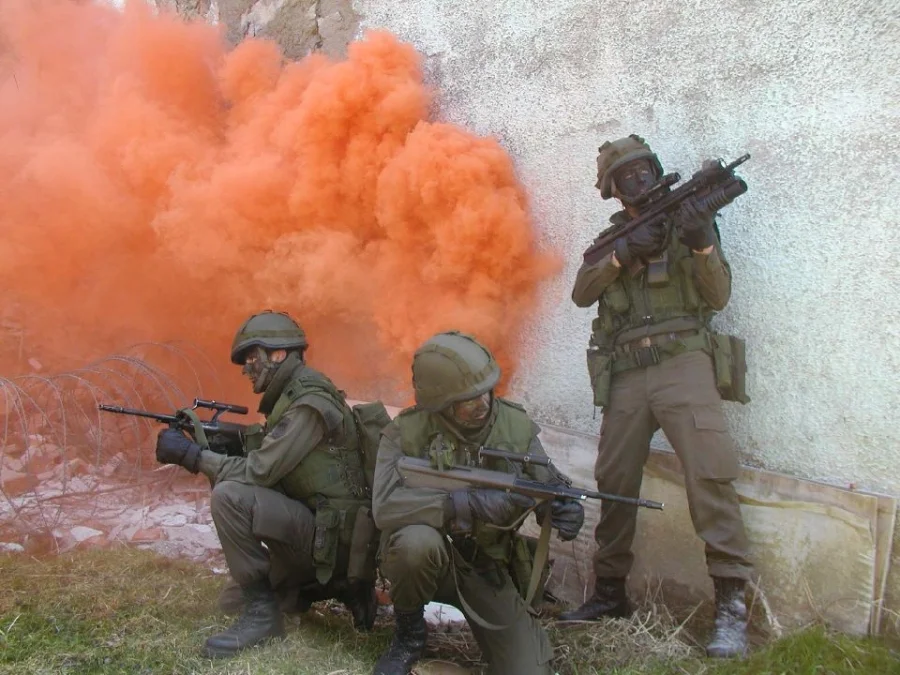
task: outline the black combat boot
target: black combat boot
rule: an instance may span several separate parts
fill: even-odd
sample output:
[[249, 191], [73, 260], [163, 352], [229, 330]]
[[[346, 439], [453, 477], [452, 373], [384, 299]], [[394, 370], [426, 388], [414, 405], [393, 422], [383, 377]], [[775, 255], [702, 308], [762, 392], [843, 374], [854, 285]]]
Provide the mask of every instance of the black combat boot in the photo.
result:
[[736, 578], [713, 577], [715, 590], [716, 612], [715, 627], [712, 641], [706, 646], [707, 656], [717, 658], [727, 658], [746, 655], [748, 647], [747, 628], [748, 616], [745, 598], [745, 580]]
[[382, 655], [376, 664], [373, 675], [407, 675], [414, 664], [423, 656], [427, 638], [427, 626], [423, 614], [424, 607], [412, 612], [403, 612], [395, 611], [396, 630], [392, 644]]
[[371, 631], [374, 625], [377, 609], [377, 603], [374, 584], [365, 582], [357, 582], [351, 584], [339, 597], [352, 614], [354, 628], [359, 631]]
[[266, 641], [274, 637], [281, 637], [284, 633], [283, 619], [277, 597], [267, 581], [262, 581], [242, 587], [244, 600], [243, 610], [236, 623], [223, 632], [207, 639], [203, 652], [209, 658], [220, 658], [232, 656], [241, 650]]
[[596, 578], [594, 594], [579, 608], [559, 614], [559, 621], [582, 621], [597, 620], [603, 618], [621, 618], [631, 616], [632, 610], [626, 593], [625, 578]]

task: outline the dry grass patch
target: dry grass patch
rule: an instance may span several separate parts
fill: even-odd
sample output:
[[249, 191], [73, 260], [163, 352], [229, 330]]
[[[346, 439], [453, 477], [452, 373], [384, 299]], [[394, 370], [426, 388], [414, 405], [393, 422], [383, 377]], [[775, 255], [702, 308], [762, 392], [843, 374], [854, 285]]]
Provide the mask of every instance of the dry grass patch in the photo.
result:
[[[392, 617], [380, 616], [373, 634], [357, 634], [340, 603], [318, 603], [308, 614], [288, 618], [287, 638], [227, 661], [211, 662], [198, 654], [204, 639], [232, 622], [218, 611], [216, 600], [224, 580], [201, 565], [163, 558], [144, 551], [113, 549], [37, 559], [26, 555], [0, 555], [0, 576], [5, 591], [0, 595], [0, 675], [44, 675], [126, 674], [131, 675], [277, 675], [367, 675], [393, 636]], [[677, 621], [663, 604], [649, 602], [630, 619], [580, 624], [557, 624], [551, 616], [559, 608], [548, 607], [546, 622], [556, 649], [555, 669], [565, 675], [899, 675], [898, 654], [880, 641], [853, 639], [815, 628], [788, 637], [756, 650], [748, 660], [724, 663], [706, 660], [684, 621]], [[428, 659], [450, 662], [469, 667], [472, 673], [484, 673], [477, 646], [469, 630], [431, 634]]]

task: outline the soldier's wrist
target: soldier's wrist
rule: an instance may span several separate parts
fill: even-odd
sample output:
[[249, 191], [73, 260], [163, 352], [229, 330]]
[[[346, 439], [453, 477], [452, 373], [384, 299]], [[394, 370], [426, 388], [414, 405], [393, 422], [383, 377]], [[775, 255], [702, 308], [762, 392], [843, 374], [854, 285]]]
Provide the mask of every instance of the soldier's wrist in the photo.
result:
[[446, 497], [443, 504], [443, 515], [444, 523], [449, 525], [455, 517], [455, 508], [453, 502], [452, 493], [447, 493]]
[[450, 492], [444, 506], [445, 521], [449, 530], [453, 533], [469, 533], [472, 529], [472, 518], [471, 507], [469, 501], [468, 491], [464, 490], [455, 490]]
[[613, 255], [615, 259], [619, 262], [620, 266], [630, 267], [632, 262], [632, 257], [628, 247], [627, 240], [625, 237], [621, 237], [615, 241]]
[[201, 446], [195, 443], [191, 443], [187, 448], [181, 465], [190, 472], [194, 474], [198, 473], [200, 469], [200, 463], [202, 454], [202, 450]]

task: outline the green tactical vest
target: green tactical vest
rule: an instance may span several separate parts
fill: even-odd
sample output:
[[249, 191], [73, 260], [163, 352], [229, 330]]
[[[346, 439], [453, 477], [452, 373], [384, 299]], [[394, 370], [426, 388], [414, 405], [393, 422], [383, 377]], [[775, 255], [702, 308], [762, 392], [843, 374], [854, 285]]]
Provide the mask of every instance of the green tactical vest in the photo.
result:
[[316, 528], [313, 557], [319, 583], [326, 584], [333, 574], [339, 546], [350, 546], [355, 520], [360, 509], [370, 510], [370, 501], [367, 497], [364, 473], [358, 450], [358, 438], [352, 412], [345, 402], [344, 396], [326, 376], [304, 365], [293, 373], [266, 419], [266, 430], [274, 429], [286, 411], [299, 403], [310, 407], [319, 412], [326, 428], [326, 434], [320, 444], [310, 451], [298, 466], [281, 480], [280, 486], [286, 495], [303, 502], [316, 514]]
[[[714, 311], [701, 297], [694, 283], [695, 263], [690, 250], [674, 236], [661, 260], [652, 262], [633, 277], [625, 270], [603, 293], [598, 304], [598, 316], [593, 323], [593, 342], [600, 347], [610, 346], [620, 334], [633, 329], [655, 325], [672, 319], [685, 318], [685, 328], [706, 327]], [[622, 218], [616, 213], [611, 220], [615, 223]]]
[[[412, 408], [400, 413], [398, 419], [401, 435], [401, 448], [404, 454], [420, 458], [427, 457], [431, 441], [438, 433], [442, 433], [446, 442], [453, 446], [455, 465], [460, 466], [475, 466], [479, 445], [527, 454], [533, 435], [533, 424], [521, 406], [497, 397], [498, 412], [488, 436], [484, 442], [479, 444], [463, 442], [453, 433], [440, 415]], [[512, 532], [488, 528], [476, 521], [473, 526], [473, 535], [479, 552], [504, 564], [508, 564], [513, 553], [514, 537]], [[506, 472], [510, 471], [509, 463], [503, 460], [492, 459], [486, 461], [482, 466], [487, 469]]]

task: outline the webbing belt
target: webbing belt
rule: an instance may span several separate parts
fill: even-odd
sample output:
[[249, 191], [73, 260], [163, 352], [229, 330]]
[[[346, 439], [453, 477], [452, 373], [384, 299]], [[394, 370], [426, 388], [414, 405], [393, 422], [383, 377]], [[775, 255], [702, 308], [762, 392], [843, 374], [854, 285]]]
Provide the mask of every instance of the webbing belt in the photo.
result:
[[649, 346], [626, 350], [618, 347], [613, 353], [612, 372], [613, 374], [637, 368], [645, 368], [682, 353], [702, 350], [711, 351], [709, 336], [705, 330], [695, 335], [666, 340]]

